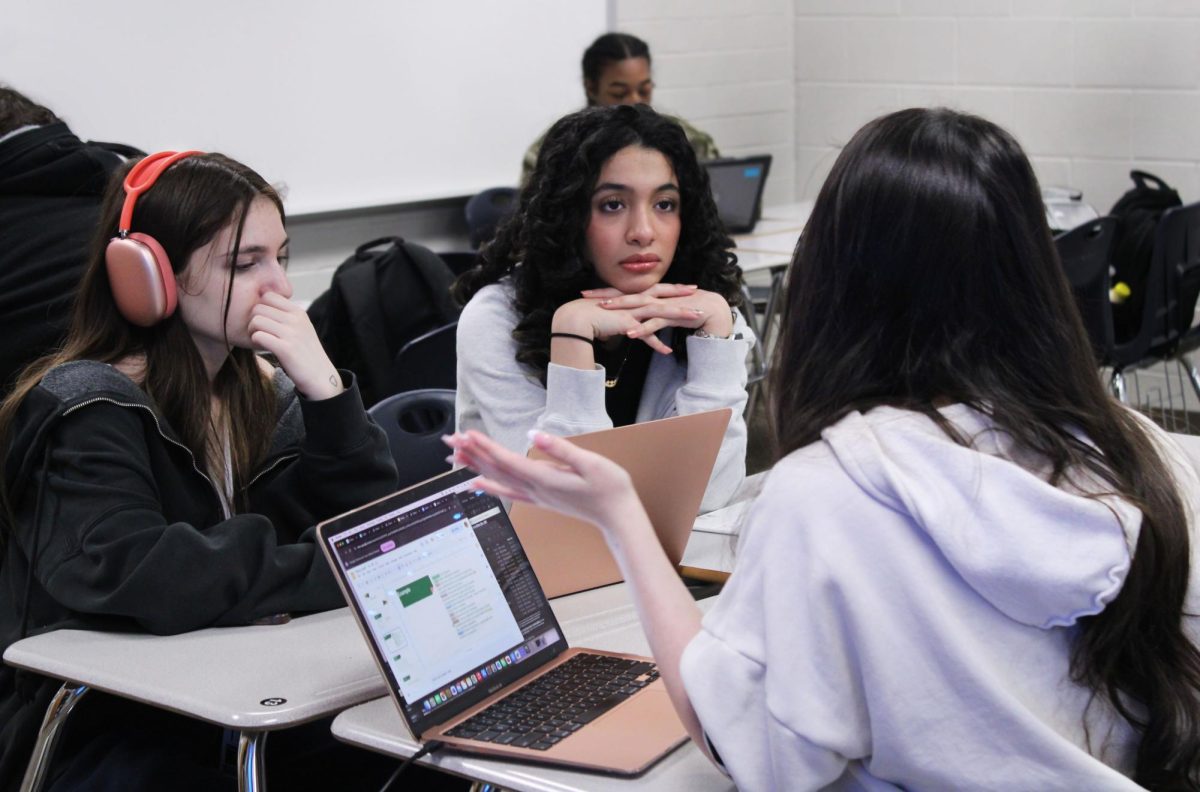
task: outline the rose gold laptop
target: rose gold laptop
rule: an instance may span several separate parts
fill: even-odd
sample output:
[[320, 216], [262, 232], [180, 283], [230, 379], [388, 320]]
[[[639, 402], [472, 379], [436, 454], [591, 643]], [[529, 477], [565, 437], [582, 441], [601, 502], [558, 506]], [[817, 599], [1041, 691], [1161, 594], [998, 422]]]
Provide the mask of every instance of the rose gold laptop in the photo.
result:
[[[669, 560], [676, 566], [681, 562], [732, 412], [729, 407], [716, 410], [619, 427], [570, 437], [570, 442], [614, 460], [629, 472]], [[552, 598], [622, 581], [622, 575], [599, 530], [587, 522], [525, 503], [515, 503], [511, 510], [512, 523], [546, 595]], [[543, 455], [534, 448], [529, 456], [540, 459]]]
[[476, 475], [468, 470], [455, 470], [318, 525], [320, 543], [405, 722], [419, 741], [437, 740], [464, 751], [559, 764], [624, 775], [639, 773], [687, 739], [651, 658], [569, 647], [500, 501], [469, 485]]

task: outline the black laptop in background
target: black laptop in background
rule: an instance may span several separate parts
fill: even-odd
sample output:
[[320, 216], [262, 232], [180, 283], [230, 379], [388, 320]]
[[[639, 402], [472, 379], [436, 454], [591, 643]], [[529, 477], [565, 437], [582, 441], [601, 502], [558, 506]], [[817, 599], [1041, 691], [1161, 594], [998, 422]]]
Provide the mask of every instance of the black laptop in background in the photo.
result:
[[720, 217], [729, 233], [747, 233], [752, 231], [761, 214], [761, 201], [772, 158], [770, 153], [737, 158], [723, 158], [701, 162], [708, 172], [713, 196]]

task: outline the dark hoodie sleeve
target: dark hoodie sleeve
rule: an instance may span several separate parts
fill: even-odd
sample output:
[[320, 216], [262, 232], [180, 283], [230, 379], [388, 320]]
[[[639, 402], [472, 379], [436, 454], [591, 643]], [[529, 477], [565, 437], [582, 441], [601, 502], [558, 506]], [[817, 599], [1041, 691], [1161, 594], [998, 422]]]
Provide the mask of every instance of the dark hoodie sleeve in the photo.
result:
[[329, 609], [343, 603], [323, 557], [313, 541], [281, 544], [270, 520], [260, 514], [244, 514], [209, 526], [167, 521], [160, 498], [185, 497], [184, 493], [165, 492], [146, 441], [150, 423], [137, 410], [99, 402], [62, 418], [48, 439], [46, 456], [39, 460], [22, 514], [18, 539], [27, 547], [31, 544], [30, 524], [37, 520], [35, 575], [49, 595], [77, 612], [128, 617], [154, 633], [174, 633], [211, 625], [240, 624], [276, 612]]
[[266, 515], [275, 525], [282, 541], [296, 541], [311, 525], [395, 492], [398, 478], [386, 435], [364, 410], [355, 377], [347, 371], [342, 373], [347, 388], [337, 396], [316, 402], [297, 396], [303, 423], [304, 436], [300, 444], [298, 457], [263, 475], [261, 480], [251, 485], [250, 511]]

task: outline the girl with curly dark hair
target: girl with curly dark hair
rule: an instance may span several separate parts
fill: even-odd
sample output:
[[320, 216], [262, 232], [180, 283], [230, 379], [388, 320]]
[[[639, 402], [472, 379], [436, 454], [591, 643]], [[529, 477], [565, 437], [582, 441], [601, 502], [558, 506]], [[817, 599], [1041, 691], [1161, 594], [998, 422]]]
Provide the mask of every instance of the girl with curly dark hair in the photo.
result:
[[551, 128], [529, 184], [521, 194], [519, 208], [481, 255], [482, 263], [455, 283], [455, 296], [466, 305], [458, 325], [458, 429], [482, 429], [513, 450], [526, 450], [531, 428], [565, 436], [725, 406], [734, 412], [704, 500], [706, 509], [724, 504], [744, 478], [746, 433], [742, 412], [746, 397], [746, 356], [753, 337], [738, 313], [740, 272], [712, 200], [707, 179], [680, 127], [646, 106], [592, 107], [564, 117]]

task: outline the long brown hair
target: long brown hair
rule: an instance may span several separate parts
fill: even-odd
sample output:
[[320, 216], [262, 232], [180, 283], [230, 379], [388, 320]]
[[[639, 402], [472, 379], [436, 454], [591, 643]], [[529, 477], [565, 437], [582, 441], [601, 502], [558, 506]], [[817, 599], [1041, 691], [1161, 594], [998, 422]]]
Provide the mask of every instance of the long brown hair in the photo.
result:
[[[254, 351], [234, 348], [210, 386], [202, 359], [179, 312], [148, 329], [127, 323], [115, 306], [105, 264], [105, 247], [116, 232], [124, 197], [123, 180], [133, 162], [112, 175], [104, 197], [100, 223], [92, 241], [88, 263], [77, 294], [64, 347], [33, 362], [23, 371], [9, 396], [0, 405], [0, 448], [7, 449], [13, 421], [23, 400], [51, 368], [70, 361], [89, 360], [112, 363], [136, 356], [144, 357], [144, 378], [140, 385], [201, 465], [212, 458], [218, 438], [212, 421], [211, 398], [215, 395], [223, 404], [229, 432], [235, 491], [240, 491], [268, 451], [275, 420], [274, 388], [259, 368]], [[187, 289], [189, 257], [232, 223], [234, 228], [232, 251], [239, 247], [245, 217], [252, 202], [261, 195], [269, 198], [284, 216], [281, 197], [261, 176], [246, 166], [218, 153], [188, 157], [169, 167], [136, 203], [131, 230], [152, 235], [167, 252], [181, 289]], [[228, 316], [235, 267], [229, 269], [224, 311]], [[5, 514], [11, 516], [10, 494], [1, 480]]]
[[1118, 596], [1099, 614], [1081, 619], [1070, 662], [1074, 679], [1107, 698], [1141, 735], [1134, 780], [1152, 789], [1196, 788], [1200, 783], [1200, 653], [1183, 631], [1183, 608], [1189, 580], [1190, 531], [1176, 484], [1143, 426], [1106, 393], [1048, 230], [1035, 176], [1020, 146], [1007, 132], [980, 118], [945, 110], [911, 109], [884, 116], [861, 129], [841, 153], [822, 189], [790, 267], [783, 331], [773, 365], [772, 414], [781, 455], [818, 440], [821, 430], [850, 413], [887, 405], [923, 412], [963, 443], [932, 405], [939, 400], [962, 402], [990, 415], [999, 428], [1052, 463], [1051, 483], [1060, 484], [1075, 471], [1089, 471], [1142, 511], [1143, 521], [1130, 571]]

